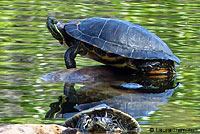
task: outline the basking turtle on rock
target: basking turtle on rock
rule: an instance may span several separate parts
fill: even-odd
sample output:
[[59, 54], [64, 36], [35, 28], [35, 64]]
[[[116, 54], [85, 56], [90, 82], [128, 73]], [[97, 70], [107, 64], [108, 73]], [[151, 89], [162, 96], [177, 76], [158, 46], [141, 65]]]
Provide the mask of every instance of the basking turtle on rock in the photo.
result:
[[70, 21], [66, 24], [61, 22], [54, 18], [48, 16], [47, 21], [47, 27], [50, 32], [54, 38], [58, 40], [61, 44], [65, 44], [68, 48], [64, 55], [65, 63], [67, 68], [75, 68], [76, 66], [75, 58], [78, 53], [82, 56], [85, 56], [110, 66], [125, 68], [129, 68], [135, 70], [147, 73], [153, 74], [174, 73], [175, 71], [174, 62], [180, 64], [179, 58], [175, 56], [165, 43], [157, 36], [146, 29], [138, 25], [122, 20], [107, 18], [91, 18], [84, 20], [80, 20]]

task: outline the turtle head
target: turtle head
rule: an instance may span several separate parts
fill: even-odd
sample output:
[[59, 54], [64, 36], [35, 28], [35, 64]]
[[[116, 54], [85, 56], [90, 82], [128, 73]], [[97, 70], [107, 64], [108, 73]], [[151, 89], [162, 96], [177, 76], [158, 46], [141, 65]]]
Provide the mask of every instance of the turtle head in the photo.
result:
[[58, 40], [60, 43], [61, 44], [65, 43], [65, 34], [66, 36], [65, 28], [65, 24], [58, 20], [54, 18], [50, 17], [48, 17], [47, 20], [46, 24], [48, 29], [54, 38]]
[[116, 126], [116, 125], [111, 118], [107, 117], [95, 117], [94, 116], [93, 121], [94, 126], [97, 125], [101, 131], [101, 129], [104, 130], [109, 131], [118, 130]]

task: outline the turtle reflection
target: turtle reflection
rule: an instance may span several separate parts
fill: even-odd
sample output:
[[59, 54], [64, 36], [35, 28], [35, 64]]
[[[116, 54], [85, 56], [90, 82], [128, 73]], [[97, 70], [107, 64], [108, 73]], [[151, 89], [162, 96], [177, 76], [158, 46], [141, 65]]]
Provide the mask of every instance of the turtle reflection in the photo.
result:
[[[135, 118], [143, 117], [144, 116], [148, 116], [149, 112], [157, 110], [156, 106], [161, 105], [167, 103], [167, 98], [171, 97], [175, 88], [178, 87], [179, 83], [174, 86], [175, 76], [173, 75], [168, 75], [151, 76], [143, 74], [128, 75], [128, 73], [123, 75], [119, 74], [113, 77], [117, 73], [112, 73], [104, 68], [104, 73], [98, 73], [102, 75], [100, 76], [106, 75], [106, 70], [110, 73], [106, 79], [98, 79], [98, 74], [92, 75], [87, 75], [87, 78], [91, 80], [95, 80], [95, 82], [89, 82], [87, 81], [83, 87], [76, 91], [74, 87], [75, 83], [71, 82], [66, 82], [64, 86], [64, 91], [65, 97], [60, 97], [58, 102], [52, 103], [50, 106], [51, 108], [46, 115], [46, 118], [66, 118], [70, 117], [76, 113], [80, 111], [85, 110], [91, 108], [100, 104], [106, 104], [111, 107], [122, 111], [129, 114]], [[76, 70], [76, 75], [80, 75], [80, 70]], [[88, 70], [87, 73], [91, 73]], [[84, 76], [83, 74], [81, 80]], [[79, 71], [79, 74], [77, 72]]]

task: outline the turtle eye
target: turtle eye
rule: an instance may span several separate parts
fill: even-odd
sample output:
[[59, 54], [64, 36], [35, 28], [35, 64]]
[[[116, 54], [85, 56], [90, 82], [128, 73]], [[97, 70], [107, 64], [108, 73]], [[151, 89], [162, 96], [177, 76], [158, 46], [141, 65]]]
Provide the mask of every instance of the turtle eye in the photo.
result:
[[57, 24], [59, 22], [57, 20], [53, 20], [52, 22], [53, 24]]

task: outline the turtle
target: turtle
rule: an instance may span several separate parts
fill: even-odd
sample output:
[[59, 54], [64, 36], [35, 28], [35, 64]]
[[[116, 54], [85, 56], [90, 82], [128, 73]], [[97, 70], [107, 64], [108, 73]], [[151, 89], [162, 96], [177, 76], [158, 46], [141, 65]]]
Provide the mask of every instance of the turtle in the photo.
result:
[[137, 121], [131, 116], [130, 115], [119, 110], [108, 106], [109, 105], [103, 104], [102, 104], [83, 111], [76, 114], [70, 118], [67, 119], [64, 126], [66, 127], [75, 128], [79, 129], [80, 130], [91, 132], [97, 131], [98, 132], [108, 131], [113, 132], [119, 132], [132, 131], [136, 132], [139, 131], [140, 127]]
[[152, 74], [156, 74], [171, 73], [175, 72], [174, 62], [180, 64], [180, 59], [174, 55], [167, 45], [157, 36], [143, 27], [139, 25], [126, 21], [117, 19], [109, 18], [104, 18], [96, 17], [90, 18], [83, 20], [79, 20], [69, 21], [68, 23], [64, 23], [52, 17], [48, 17], [46, 23], [48, 29], [54, 38], [58, 40], [60, 44], [64, 44], [67, 48], [64, 56], [66, 68], [75, 68], [76, 66], [75, 58], [77, 54], [88, 57], [92, 59], [107, 65], [116, 67], [125, 68], [129, 68], [129, 69]]

